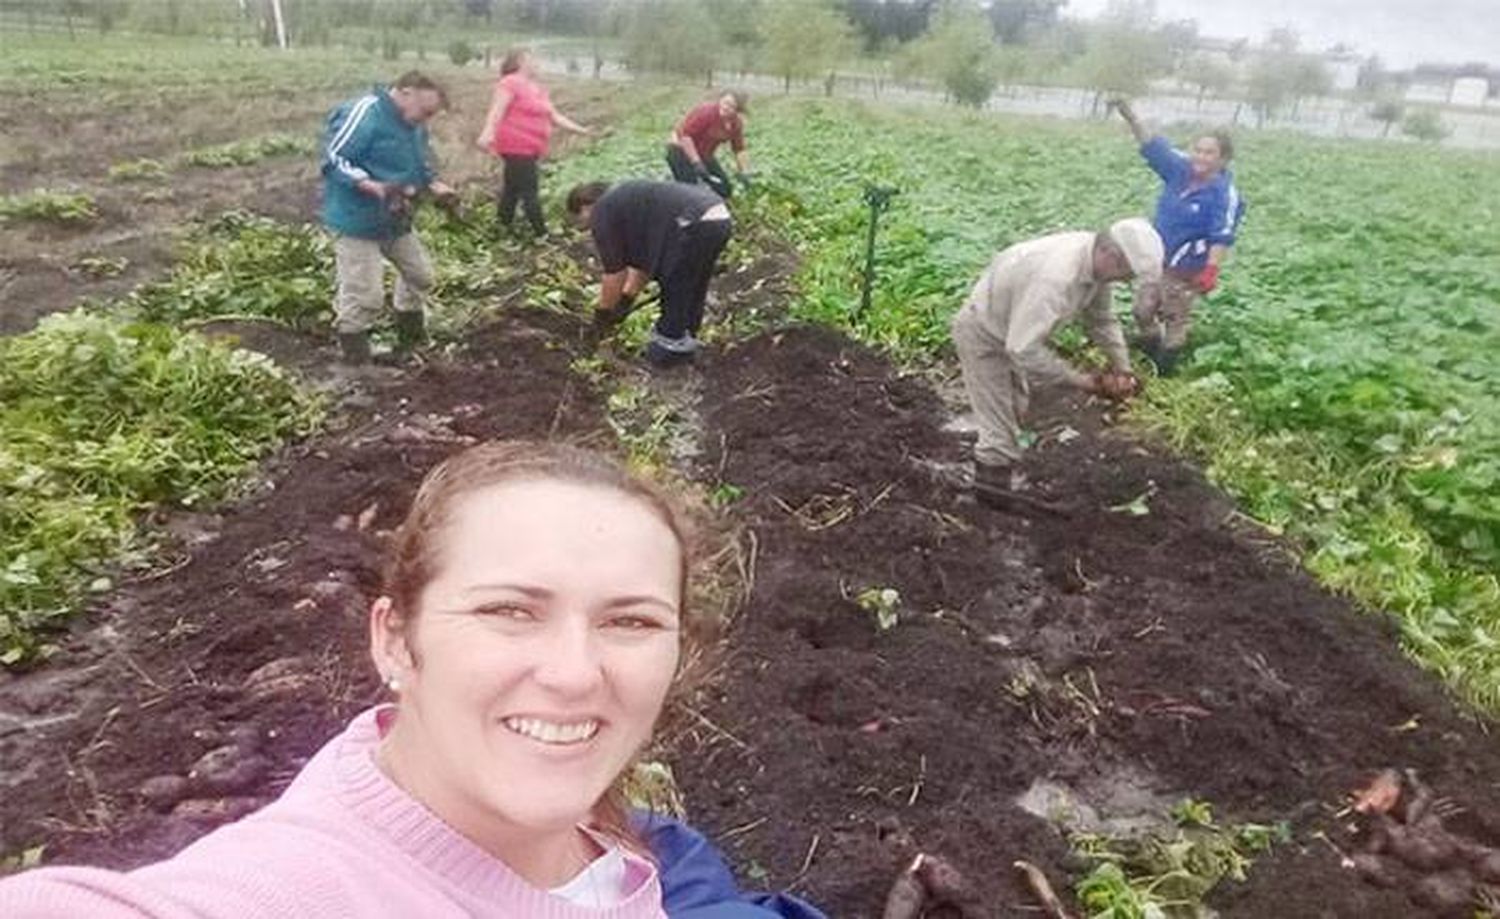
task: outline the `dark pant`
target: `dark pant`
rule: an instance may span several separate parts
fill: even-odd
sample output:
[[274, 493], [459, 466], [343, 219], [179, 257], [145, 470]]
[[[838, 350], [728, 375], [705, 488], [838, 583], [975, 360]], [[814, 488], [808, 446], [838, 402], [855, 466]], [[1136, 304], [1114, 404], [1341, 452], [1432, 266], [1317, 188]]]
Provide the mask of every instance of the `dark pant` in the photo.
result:
[[726, 219], [694, 222], [682, 229], [676, 243], [676, 251], [668, 261], [669, 267], [659, 281], [661, 289], [661, 313], [655, 326], [658, 338], [671, 342], [681, 342], [688, 336], [695, 336], [701, 326], [708, 287], [718, 258], [732, 234], [732, 221]]
[[667, 163], [675, 180], [682, 183], [691, 184], [705, 183], [722, 198], [727, 199], [732, 196], [732, 187], [729, 177], [715, 157], [703, 157], [703, 164], [708, 174], [704, 176], [699, 174], [692, 162], [677, 144], [667, 144], [666, 149]]
[[527, 218], [536, 234], [541, 235], [547, 233], [539, 198], [539, 173], [537, 157], [504, 155], [502, 159], [504, 164], [503, 185], [498, 205], [498, 216], [501, 226], [508, 227], [512, 224], [518, 203], [523, 207]]

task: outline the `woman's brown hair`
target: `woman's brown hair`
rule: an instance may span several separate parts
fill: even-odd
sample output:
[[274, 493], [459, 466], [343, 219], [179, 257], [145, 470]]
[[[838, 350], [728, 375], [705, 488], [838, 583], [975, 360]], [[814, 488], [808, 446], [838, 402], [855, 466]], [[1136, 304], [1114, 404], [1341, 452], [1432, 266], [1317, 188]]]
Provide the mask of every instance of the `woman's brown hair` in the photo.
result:
[[518, 72], [521, 68], [523, 59], [532, 52], [527, 47], [517, 47], [508, 50], [502, 60], [499, 73], [503, 76]]

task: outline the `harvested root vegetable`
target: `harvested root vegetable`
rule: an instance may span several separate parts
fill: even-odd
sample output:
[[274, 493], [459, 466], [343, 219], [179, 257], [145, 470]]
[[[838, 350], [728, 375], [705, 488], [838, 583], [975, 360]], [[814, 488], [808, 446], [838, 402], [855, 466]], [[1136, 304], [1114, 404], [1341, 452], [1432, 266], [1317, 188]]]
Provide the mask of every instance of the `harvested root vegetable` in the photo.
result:
[[1474, 863], [1474, 871], [1478, 878], [1490, 884], [1500, 884], [1500, 851], [1492, 850], [1487, 854], [1476, 859]]
[[1353, 809], [1358, 813], [1367, 814], [1375, 813], [1382, 814], [1390, 813], [1400, 799], [1402, 787], [1401, 776], [1395, 769], [1383, 769], [1365, 787], [1354, 793]]
[[1413, 900], [1422, 905], [1439, 911], [1445, 915], [1471, 907], [1475, 894], [1475, 880], [1467, 871], [1455, 870], [1428, 876], [1418, 883], [1412, 891]]
[[925, 901], [925, 892], [921, 883], [909, 869], [897, 879], [889, 892], [882, 915], [882, 919], [920, 919]]
[[1365, 881], [1379, 887], [1390, 888], [1397, 886], [1400, 880], [1396, 871], [1386, 858], [1370, 853], [1360, 853], [1349, 857], [1355, 869]]
[[940, 914], [960, 919], [988, 919], [990, 914], [960, 873], [946, 861], [930, 855], [920, 854], [897, 880], [888, 895], [882, 915], [883, 919], [918, 919], [937, 910], [945, 910]]
[[1439, 826], [1407, 827], [1391, 822], [1383, 828], [1386, 838], [1385, 850], [1408, 866], [1423, 871], [1437, 871], [1456, 867], [1462, 859], [1459, 848], [1452, 837]]

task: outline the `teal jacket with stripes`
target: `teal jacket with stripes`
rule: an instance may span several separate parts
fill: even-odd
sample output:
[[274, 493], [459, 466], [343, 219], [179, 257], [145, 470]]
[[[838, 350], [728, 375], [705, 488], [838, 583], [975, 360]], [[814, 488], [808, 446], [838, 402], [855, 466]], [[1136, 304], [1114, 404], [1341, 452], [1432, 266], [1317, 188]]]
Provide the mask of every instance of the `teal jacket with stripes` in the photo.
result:
[[321, 171], [324, 179], [322, 217], [326, 226], [337, 234], [381, 241], [397, 238], [411, 230], [410, 212], [395, 214], [381, 200], [356, 188], [358, 182], [365, 179], [424, 188], [433, 180], [427, 128], [406, 122], [385, 87], [375, 87], [370, 93], [344, 102], [329, 114], [324, 138]]

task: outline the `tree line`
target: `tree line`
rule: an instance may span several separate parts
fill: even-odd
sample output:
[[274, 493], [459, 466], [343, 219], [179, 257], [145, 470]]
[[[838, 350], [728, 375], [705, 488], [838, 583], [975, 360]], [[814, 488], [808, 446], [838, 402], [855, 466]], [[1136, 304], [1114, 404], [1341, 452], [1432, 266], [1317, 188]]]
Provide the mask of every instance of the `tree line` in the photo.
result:
[[[586, 39], [596, 76], [608, 60], [617, 58], [634, 71], [682, 75], [710, 82], [731, 74], [757, 73], [778, 76], [788, 91], [796, 84], [820, 83], [830, 95], [840, 81], [860, 81], [877, 94], [890, 83], [929, 85], [958, 105], [981, 106], [1000, 90], [1031, 84], [1075, 86], [1092, 90], [1096, 112], [1107, 95], [1143, 95], [1154, 81], [1170, 79], [1197, 97], [1199, 106], [1211, 98], [1233, 98], [1261, 125], [1283, 114], [1295, 116], [1303, 100], [1330, 94], [1334, 83], [1324, 56], [1304, 50], [1294, 32], [1275, 28], [1259, 42], [1206, 42], [1193, 21], [1159, 21], [1152, 0], [1111, 0], [1101, 17], [1088, 21], [1062, 18], [1065, 0], [280, 0], [284, 28], [294, 45], [360, 44], [394, 58], [409, 50], [425, 52], [432, 35], [474, 36], [477, 30], [538, 32]], [[64, 18], [68, 31], [125, 27], [168, 32], [226, 32], [269, 43], [279, 40], [272, 25], [271, 0], [0, 0], [0, 18]], [[1399, 100], [1399, 87], [1373, 57], [1363, 62], [1354, 96], [1368, 104], [1369, 115], [1390, 125], [1412, 121]], [[446, 52], [459, 64], [480, 55], [467, 37], [448, 38]], [[1430, 130], [1435, 114], [1419, 112], [1416, 127]]]

